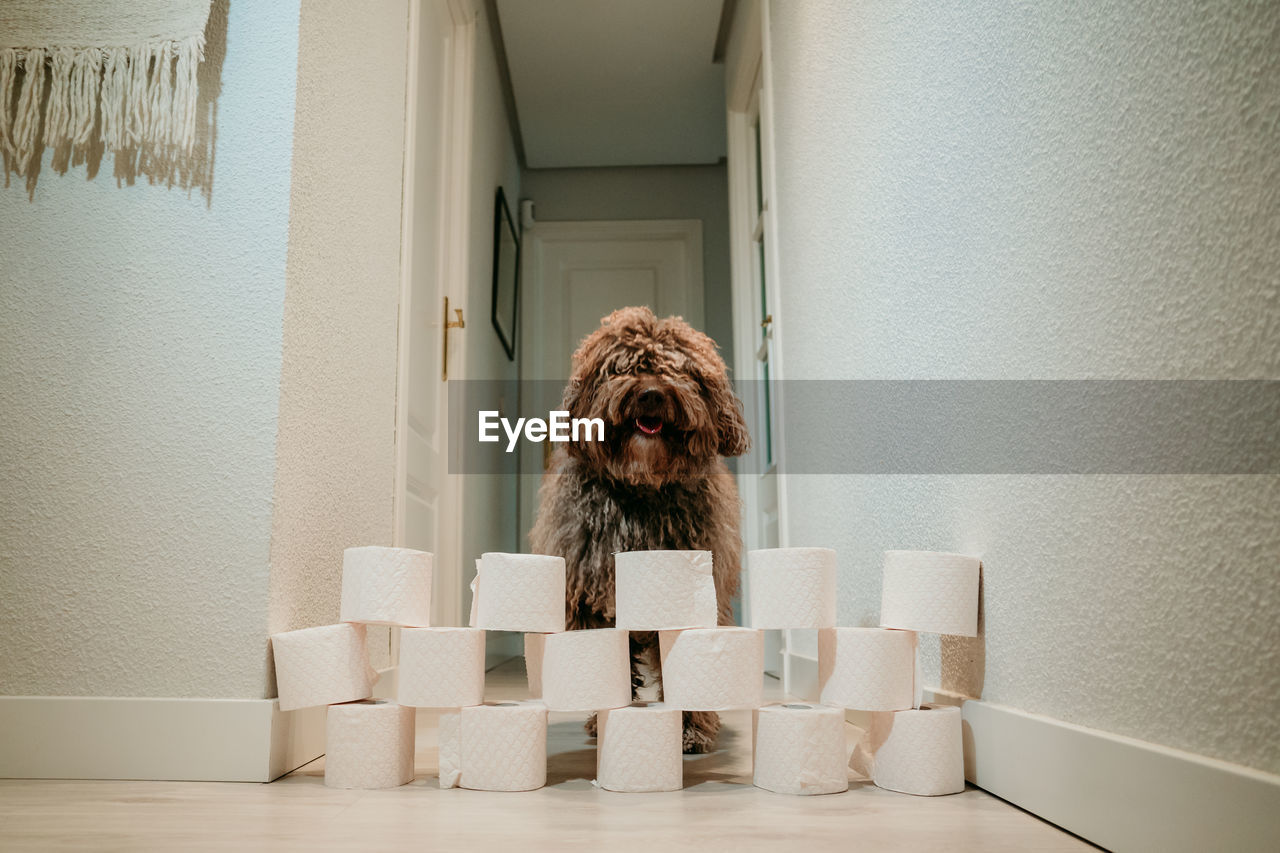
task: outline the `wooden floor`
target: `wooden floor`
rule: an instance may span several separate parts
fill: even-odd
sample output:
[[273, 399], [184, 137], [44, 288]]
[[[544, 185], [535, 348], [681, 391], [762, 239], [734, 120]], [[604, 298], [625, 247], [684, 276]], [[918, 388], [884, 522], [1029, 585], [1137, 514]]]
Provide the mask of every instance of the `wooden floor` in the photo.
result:
[[[847, 793], [814, 797], [782, 796], [751, 787], [750, 712], [728, 713], [716, 754], [686, 757], [683, 792], [623, 795], [594, 788], [595, 748], [582, 729], [583, 715], [552, 713], [548, 741], [548, 786], [536, 792], [498, 793], [438, 789], [436, 777], [436, 713], [421, 711], [418, 716], [417, 778], [406, 787], [375, 791], [334, 790], [323, 786], [323, 757], [270, 785], [227, 783], [0, 780], [0, 850], [405, 850], [608, 851], [776, 851], [833, 850], [1060, 851], [1093, 849], [1090, 845], [978, 789], [938, 798], [913, 797], [854, 782]], [[522, 661], [516, 660], [489, 673], [489, 698], [517, 698], [525, 695]], [[773, 680], [770, 701], [782, 698]]]

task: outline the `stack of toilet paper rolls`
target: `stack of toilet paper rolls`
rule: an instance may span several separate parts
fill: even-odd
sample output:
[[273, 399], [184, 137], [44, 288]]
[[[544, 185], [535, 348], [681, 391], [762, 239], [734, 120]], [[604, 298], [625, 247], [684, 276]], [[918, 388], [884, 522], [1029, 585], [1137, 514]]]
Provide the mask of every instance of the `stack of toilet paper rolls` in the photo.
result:
[[[624, 792], [672, 791], [682, 788], [683, 712], [756, 708], [761, 704], [762, 632], [746, 628], [717, 625], [718, 606], [714, 581], [712, 552], [696, 550], [657, 550], [615, 553], [615, 608], [617, 629], [625, 635], [628, 631], [658, 632], [663, 694], [663, 702], [640, 702], [601, 713], [598, 718], [597, 784], [603, 789]], [[542, 675], [544, 696], [549, 689], [550, 637]], [[630, 683], [630, 660], [628, 655], [627, 674]]]
[[[367, 624], [398, 626], [406, 629], [428, 631], [431, 602], [432, 554], [399, 548], [365, 547], [346, 549], [344, 556], [339, 624], [278, 633], [271, 636], [280, 709], [284, 711], [327, 704], [325, 785], [342, 788], [392, 788], [412, 781], [414, 771], [415, 730], [413, 709], [406, 704], [371, 700], [376, 673], [370, 664], [366, 643]], [[482, 676], [483, 650], [480, 657]]]
[[[546, 784], [547, 711], [593, 712], [598, 715], [597, 785], [605, 790], [627, 792], [670, 791], [682, 788], [682, 712], [753, 710], [753, 784], [786, 795], [833, 793], [848, 789], [843, 708], [872, 712], [872, 724], [858, 751], [877, 786], [908, 793], [934, 796], [964, 789], [959, 709], [921, 704], [917, 632], [976, 635], [979, 562], [971, 556], [925, 552], [886, 551], [880, 628], [836, 627], [836, 559], [831, 549], [795, 548], [751, 551], [747, 560], [747, 627], [718, 626], [712, 554], [706, 551], [646, 551], [615, 554], [616, 628], [565, 631], [565, 560], [554, 556], [486, 553], [477, 563], [470, 628], [429, 627], [432, 555], [403, 548], [349, 548], [344, 555], [341, 624], [272, 635], [281, 710], [328, 704], [326, 784], [337, 787], [392, 787], [413, 779], [414, 708], [440, 709], [439, 785], [495, 791], [531, 790]], [[817, 629], [820, 702], [762, 706], [763, 629]], [[489, 630], [523, 632], [531, 700], [484, 703], [485, 631]], [[400, 627], [398, 702], [370, 701], [375, 673], [369, 664], [364, 633], [368, 624]], [[658, 632], [664, 701], [633, 702], [629, 631]]]
[[910, 551], [888, 551], [885, 555], [880, 628], [827, 627], [819, 631], [819, 700], [826, 705], [871, 712], [873, 723], [854, 755], [879, 787], [918, 795], [935, 795], [959, 792], [964, 788], [963, 759], [959, 708], [922, 704], [917, 632], [977, 635], [979, 559], [966, 555]]
[[[803, 703], [769, 704], [753, 714], [753, 784], [764, 789], [785, 794], [808, 795], [843, 792], [849, 787], [845, 756], [844, 714], [839, 708]], [[836, 622], [836, 552], [822, 548], [787, 548], [749, 551], [746, 569], [748, 596], [748, 623], [756, 629], [810, 629], [829, 630]], [[759, 665], [754, 679], [760, 684]]]

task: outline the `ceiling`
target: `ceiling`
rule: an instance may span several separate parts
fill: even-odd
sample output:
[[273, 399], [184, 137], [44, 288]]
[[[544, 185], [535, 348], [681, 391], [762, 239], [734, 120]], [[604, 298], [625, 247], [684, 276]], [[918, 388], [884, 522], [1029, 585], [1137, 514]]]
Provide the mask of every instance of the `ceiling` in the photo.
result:
[[724, 0], [496, 0], [526, 164], [529, 168], [701, 164], [718, 162], [726, 153], [723, 65], [712, 63]]

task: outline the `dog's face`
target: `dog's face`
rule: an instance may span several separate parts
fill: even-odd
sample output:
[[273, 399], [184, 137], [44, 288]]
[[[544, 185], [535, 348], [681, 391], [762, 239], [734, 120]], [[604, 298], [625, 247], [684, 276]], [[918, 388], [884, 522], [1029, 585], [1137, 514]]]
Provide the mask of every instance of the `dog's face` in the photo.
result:
[[577, 441], [568, 450], [605, 475], [630, 484], [656, 486], [703, 476], [720, 456], [737, 456], [747, 451], [749, 440], [740, 402], [730, 386], [725, 365], [712, 340], [676, 316], [659, 320], [647, 307], [623, 308], [603, 319], [601, 327], [586, 338], [573, 356], [573, 372], [562, 405], [575, 418], [601, 418], [605, 424], [604, 442]]

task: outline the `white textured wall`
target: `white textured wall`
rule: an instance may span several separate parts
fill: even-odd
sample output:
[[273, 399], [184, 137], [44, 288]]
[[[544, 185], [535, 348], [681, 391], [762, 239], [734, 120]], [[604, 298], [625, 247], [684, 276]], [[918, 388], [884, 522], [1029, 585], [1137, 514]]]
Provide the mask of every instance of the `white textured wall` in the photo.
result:
[[535, 217], [539, 220], [701, 219], [703, 226], [703, 248], [705, 323], [708, 334], [718, 343], [726, 363], [733, 366], [733, 342], [729, 258], [728, 191], [726, 167], [722, 165], [567, 169], [531, 169], [524, 173], [524, 194], [535, 201]]
[[[1139, 1], [1117, 4], [867, 3], [771, 2], [783, 363], [788, 378], [1276, 378], [1280, 366], [1280, 5]], [[1280, 634], [1280, 483], [1267, 477], [803, 477], [788, 483], [790, 541], [835, 546], [842, 556], [841, 618], [845, 624], [876, 624], [882, 551], [887, 548], [961, 549], [984, 558], [985, 642], [948, 641], [929, 645], [928, 681], [1034, 712], [1268, 770], [1280, 772]], [[789, 424], [791, 443], [831, 425]]]
[[60, 177], [45, 164], [30, 200], [21, 179], [0, 190], [0, 609], [0, 694], [261, 697], [267, 616], [268, 555], [280, 371], [298, 15], [297, 3], [231, 3], [224, 45], [210, 42], [211, 55], [225, 49], [217, 111], [216, 161], [211, 196], [146, 184], [117, 186], [109, 159], [91, 181], [81, 166]]
[[[279, 428], [271, 552], [270, 627], [272, 632], [332, 623], [338, 618], [343, 550], [358, 545], [392, 545], [401, 216], [408, 21], [408, 0], [391, 0], [370, 4], [309, 1], [302, 7], [298, 45], [298, 79]], [[375, 666], [389, 663], [385, 629], [370, 632], [370, 646]]]

